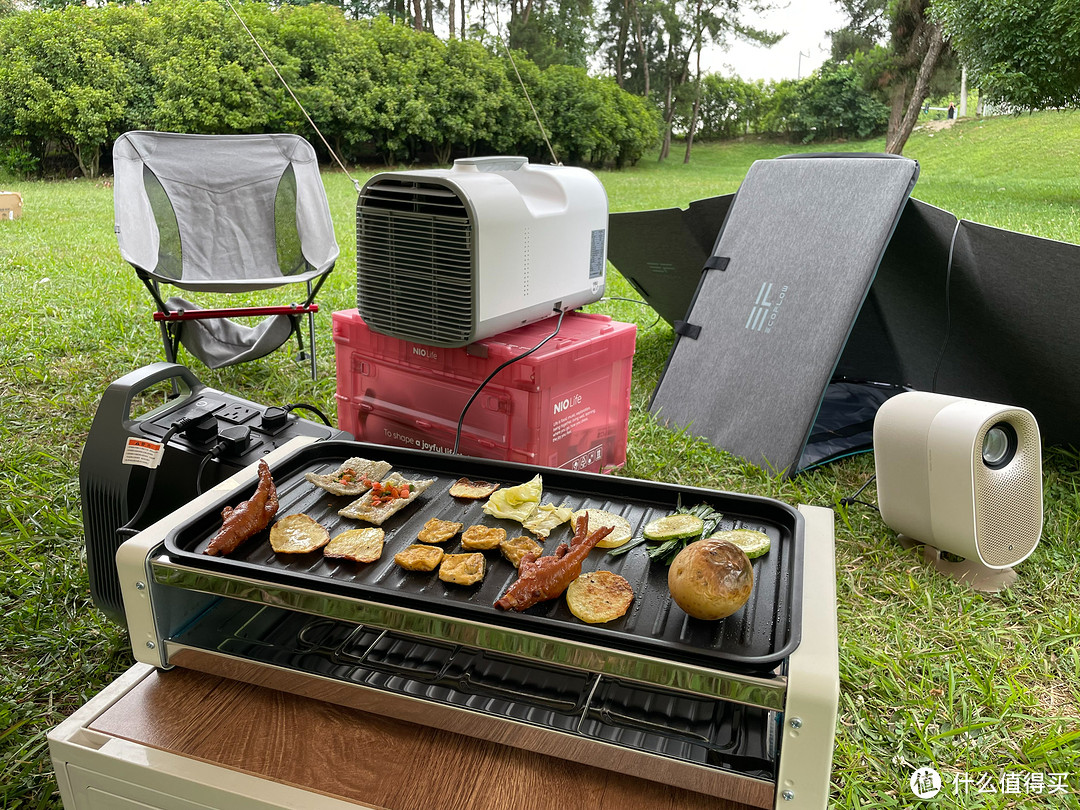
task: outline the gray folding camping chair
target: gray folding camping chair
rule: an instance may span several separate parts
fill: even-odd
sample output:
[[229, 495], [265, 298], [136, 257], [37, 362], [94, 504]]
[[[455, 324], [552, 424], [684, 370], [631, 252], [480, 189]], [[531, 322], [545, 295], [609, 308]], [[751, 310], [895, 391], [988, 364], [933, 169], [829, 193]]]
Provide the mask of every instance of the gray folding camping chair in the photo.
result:
[[[134, 131], [118, 137], [113, 149], [115, 222], [121, 255], [133, 266], [153, 298], [168, 360], [174, 363], [179, 344], [212, 369], [260, 358], [280, 347], [296, 333], [300, 359], [309, 359], [312, 378], [316, 376], [314, 328], [315, 296], [333, 268], [339, 252], [314, 149], [304, 138], [289, 134], [241, 135], [203, 135]], [[195, 293], [234, 294], [268, 290], [294, 284], [306, 284], [306, 297], [300, 304], [203, 308], [181, 297], [163, 297], [162, 284]], [[235, 321], [232, 317], [270, 316], [251, 327]], [[307, 315], [308, 348], [303, 341], [302, 322]]]

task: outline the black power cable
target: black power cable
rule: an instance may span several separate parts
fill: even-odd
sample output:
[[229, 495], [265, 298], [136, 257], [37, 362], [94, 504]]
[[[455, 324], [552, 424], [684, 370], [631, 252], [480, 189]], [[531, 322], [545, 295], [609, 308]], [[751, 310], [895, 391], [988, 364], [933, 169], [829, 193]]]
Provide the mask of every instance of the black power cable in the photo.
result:
[[327, 416], [318, 408], [316, 406], [304, 403], [293, 403], [285, 407], [286, 412], [291, 412], [296, 409], [309, 411], [319, 417], [324, 424], [332, 428], [333, 426]]
[[[141, 530], [133, 528], [148, 507], [152, 497], [155, 481], [160, 464], [151, 469], [148, 475], [142, 499], [134, 514], [124, 525], [116, 529], [116, 534], [128, 537], [138, 534]], [[182, 418], [173, 423], [166, 431], [161, 440], [163, 452], [174, 435], [204, 418], [205, 414], [201, 413], [195, 416]]]
[[[648, 303], [642, 300], [628, 297], [612, 296], [605, 296], [601, 301], [618, 301], [635, 304], [647, 307], [652, 308]], [[660, 322], [662, 316], [658, 312], [657, 315], [653, 322], [644, 328], [651, 330]]]
[[566, 310], [561, 309], [561, 301], [554, 309], [559, 312], [558, 321], [553, 332], [531, 348], [520, 354], [505, 361], [496, 368], [483, 380], [470, 397], [463, 408], [457, 422], [453, 450], [453, 454], [459, 454], [459, 447], [465, 415], [476, 398], [492, 379], [502, 370], [508, 366], [523, 359], [536, 351], [557, 335], [560, 329]]
[[951, 279], [954, 262], [954, 252], [961, 223], [959, 219], [954, 229], [950, 243], [945, 279], [945, 325], [943, 339], [935, 365], [930, 390], [935, 393], [938, 389], [938, 378], [950, 338], [951, 328]]
[[199, 465], [196, 476], [196, 493], [201, 496], [204, 492], [202, 480], [205, 470], [211, 460], [216, 460], [228, 452], [240, 454], [247, 448], [250, 442], [250, 428], [245, 425], [230, 425], [219, 432], [220, 439], [209, 452], [204, 456]]

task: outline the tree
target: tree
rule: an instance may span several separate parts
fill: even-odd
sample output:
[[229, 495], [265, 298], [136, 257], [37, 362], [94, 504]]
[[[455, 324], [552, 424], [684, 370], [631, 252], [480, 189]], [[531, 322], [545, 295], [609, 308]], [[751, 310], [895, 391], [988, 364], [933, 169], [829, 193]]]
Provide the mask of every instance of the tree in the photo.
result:
[[849, 62], [857, 52], [868, 52], [883, 41], [889, 29], [888, 0], [836, 0], [837, 4], [843, 9], [847, 23], [843, 28], [829, 32], [831, 41], [831, 50], [830, 59], [835, 62]]
[[747, 82], [737, 77], [727, 77], [717, 74], [707, 74], [702, 81], [702, 96], [700, 108], [700, 135], [706, 139], [732, 139], [759, 130], [765, 92], [763, 81]]
[[88, 177], [97, 177], [103, 147], [122, 132], [132, 86], [124, 62], [111, 53], [100, 26], [94, 25], [94, 10], [72, 7], [57, 12], [28, 12], [7, 16], [4, 20], [0, 43], [0, 126], [7, 130], [0, 137], [30, 138], [42, 144], [53, 139], [74, 157], [81, 172]]
[[[547, 160], [546, 135], [559, 146], [559, 157], [565, 161], [623, 165], [634, 162], [657, 138], [656, 114], [647, 103], [580, 68], [556, 64], [544, 71], [520, 54], [514, 67], [475, 40], [442, 40], [384, 16], [371, 20], [351, 21], [339, 7], [302, 2], [274, 6], [249, 1], [238, 6], [241, 16], [334, 150], [355, 160], [381, 157], [389, 163], [434, 157], [444, 164], [456, 153], [520, 153]], [[174, 0], [159, 2], [18, 12], [0, 17], [0, 160], [21, 173], [32, 171], [51, 144], [65, 148], [86, 176], [96, 176], [104, 149], [124, 130], [140, 128], [207, 133], [292, 131], [304, 134], [319, 148], [320, 140], [230, 9], [215, 0]], [[518, 84], [519, 73], [550, 131], [542, 133]]]
[[831, 33], [833, 43], [831, 63], [851, 66], [860, 79], [864, 90], [877, 94], [890, 108], [887, 149], [898, 153], [902, 151], [917, 122], [921, 105], [930, 97], [956, 94], [959, 70], [954, 53], [931, 15], [930, 0], [838, 0], [849, 17], [848, 25]]
[[[675, 119], [685, 107], [688, 121], [693, 119], [692, 107], [699, 95], [699, 83], [691, 83], [691, 61], [707, 43], [723, 44], [732, 37], [768, 45], [775, 44], [782, 36], [745, 24], [740, 17], [747, 13], [759, 14], [774, 7], [766, 0], [627, 0], [621, 10], [610, 0], [609, 14], [630, 13], [626, 28], [632, 35], [626, 37], [618, 62], [627, 74], [622, 86], [635, 89], [647, 98], [652, 97], [661, 108], [664, 124], [659, 160], [668, 157]], [[616, 55], [609, 46], [608, 59]], [[608, 25], [608, 32], [622, 30]]]
[[761, 121], [761, 130], [774, 134], [790, 136], [803, 130], [798, 119], [798, 108], [800, 100], [799, 81], [790, 79], [784, 79], [768, 83], [765, 88], [764, 112]]
[[[173, 0], [168, 3], [151, 3], [146, 7], [151, 20], [158, 20], [164, 32], [153, 56], [151, 71], [155, 100], [151, 123], [156, 130], [228, 134], [260, 131], [286, 109], [286, 95], [278, 80], [230, 10], [222, 5], [194, 0]], [[244, 4], [244, 20], [288, 80], [296, 79], [298, 73], [296, 61], [274, 44], [279, 18], [261, 4]]]
[[651, 78], [650, 60], [652, 45], [645, 29], [653, 30], [654, 5], [643, 6], [641, 0], [608, 0], [604, 20], [597, 29], [603, 56], [618, 86], [647, 98], [651, 95]]
[[930, 0], [897, 0], [891, 26], [892, 65], [885, 75], [891, 104], [886, 142], [886, 152], [900, 155], [917, 121], [919, 112], [930, 91], [931, 82], [946, 49], [942, 28], [929, 18]]
[[900, 154], [917, 121], [923, 102], [932, 93], [953, 91], [953, 86], [943, 87], [943, 82], [951, 80], [955, 61], [943, 31], [930, 13], [931, 0], [838, 0], [849, 21], [844, 28], [831, 32], [831, 59], [833, 63], [853, 66], [860, 77], [864, 89], [878, 91], [891, 110], [886, 137], [886, 151]]
[[456, 147], [470, 153], [480, 144], [493, 141], [500, 126], [505, 99], [511, 89], [505, 72], [499, 63], [476, 41], [455, 39], [441, 46], [442, 57], [431, 62], [426, 80], [430, 85], [431, 114], [437, 125], [437, 136], [432, 140], [436, 161], [441, 164], [450, 164], [452, 152]]
[[617, 151], [614, 158], [616, 168], [622, 168], [628, 165], [634, 165], [642, 156], [647, 148], [654, 147], [660, 138], [661, 121], [655, 107], [646, 100], [623, 91], [609, 79], [603, 79], [603, 88], [617, 109], [621, 122], [615, 139]]
[[591, 0], [510, 0], [510, 18], [507, 28], [507, 44], [512, 49], [522, 51], [542, 68], [555, 64], [565, 64], [585, 68], [590, 54], [589, 42], [591, 37], [593, 10]]
[[1021, 109], [1031, 110], [1080, 104], [1080, 19], [1075, 0], [935, 0], [934, 14], [978, 87], [989, 97]]
[[828, 63], [799, 85], [800, 90], [797, 110], [801, 139], [806, 142], [821, 138], [834, 138], [853, 137], [864, 139], [879, 134], [886, 126], [890, 110], [872, 95], [863, 89], [855, 69], [851, 66]]
[[[832, 33], [832, 62], [853, 65], [861, 76], [864, 89], [878, 89], [891, 109], [886, 139], [886, 151], [900, 154], [917, 121], [922, 104], [935, 87], [935, 81], [944, 68], [952, 67], [954, 61], [942, 29], [930, 15], [931, 0], [838, 0], [848, 16], [848, 26]], [[887, 34], [887, 44], [880, 44]]]
[[667, 157], [676, 120], [695, 123], [694, 105], [700, 106], [700, 71], [695, 69], [696, 60], [704, 46], [710, 43], [722, 44], [734, 38], [770, 45], [782, 37], [742, 22], [742, 15], [761, 13], [773, 7], [770, 0], [608, 0], [603, 23], [599, 29], [602, 56], [618, 85], [651, 100], [660, 108], [665, 123], [661, 143], [660, 160]]

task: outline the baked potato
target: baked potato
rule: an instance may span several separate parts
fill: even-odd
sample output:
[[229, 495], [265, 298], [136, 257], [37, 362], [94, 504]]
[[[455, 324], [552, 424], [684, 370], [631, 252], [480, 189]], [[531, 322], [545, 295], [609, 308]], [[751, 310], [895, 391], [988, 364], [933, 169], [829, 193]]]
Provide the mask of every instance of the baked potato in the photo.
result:
[[668, 578], [669, 591], [676, 604], [690, 616], [705, 620], [716, 620], [724, 618], [738, 611], [749, 599], [754, 581], [752, 564], [746, 554], [734, 544], [723, 539], [709, 538], [688, 544], [674, 559], [669, 569]]

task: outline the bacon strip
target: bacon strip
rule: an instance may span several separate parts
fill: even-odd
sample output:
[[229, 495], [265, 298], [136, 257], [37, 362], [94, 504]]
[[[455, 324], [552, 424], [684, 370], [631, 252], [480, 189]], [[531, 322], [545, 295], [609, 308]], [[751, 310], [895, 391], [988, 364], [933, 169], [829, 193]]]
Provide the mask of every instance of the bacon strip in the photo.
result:
[[261, 459], [258, 466], [258, 484], [255, 492], [251, 499], [240, 503], [236, 508], [226, 506], [222, 511], [223, 526], [211, 540], [205, 552], [209, 555], [229, 554], [250, 538], [267, 527], [278, 511], [279, 503], [276, 489], [268, 465]]
[[580, 574], [582, 563], [594, 546], [612, 531], [612, 526], [602, 527], [588, 535], [588, 514], [578, 517], [570, 548], [563, 542], [552, 555], [539, 557], [534, 553], [527, 554], [522, 560], [519, 569], [519, 577], [495, 603], [496, 607], [508, 610], [522, 611], [540, 602], [558, 598]]

